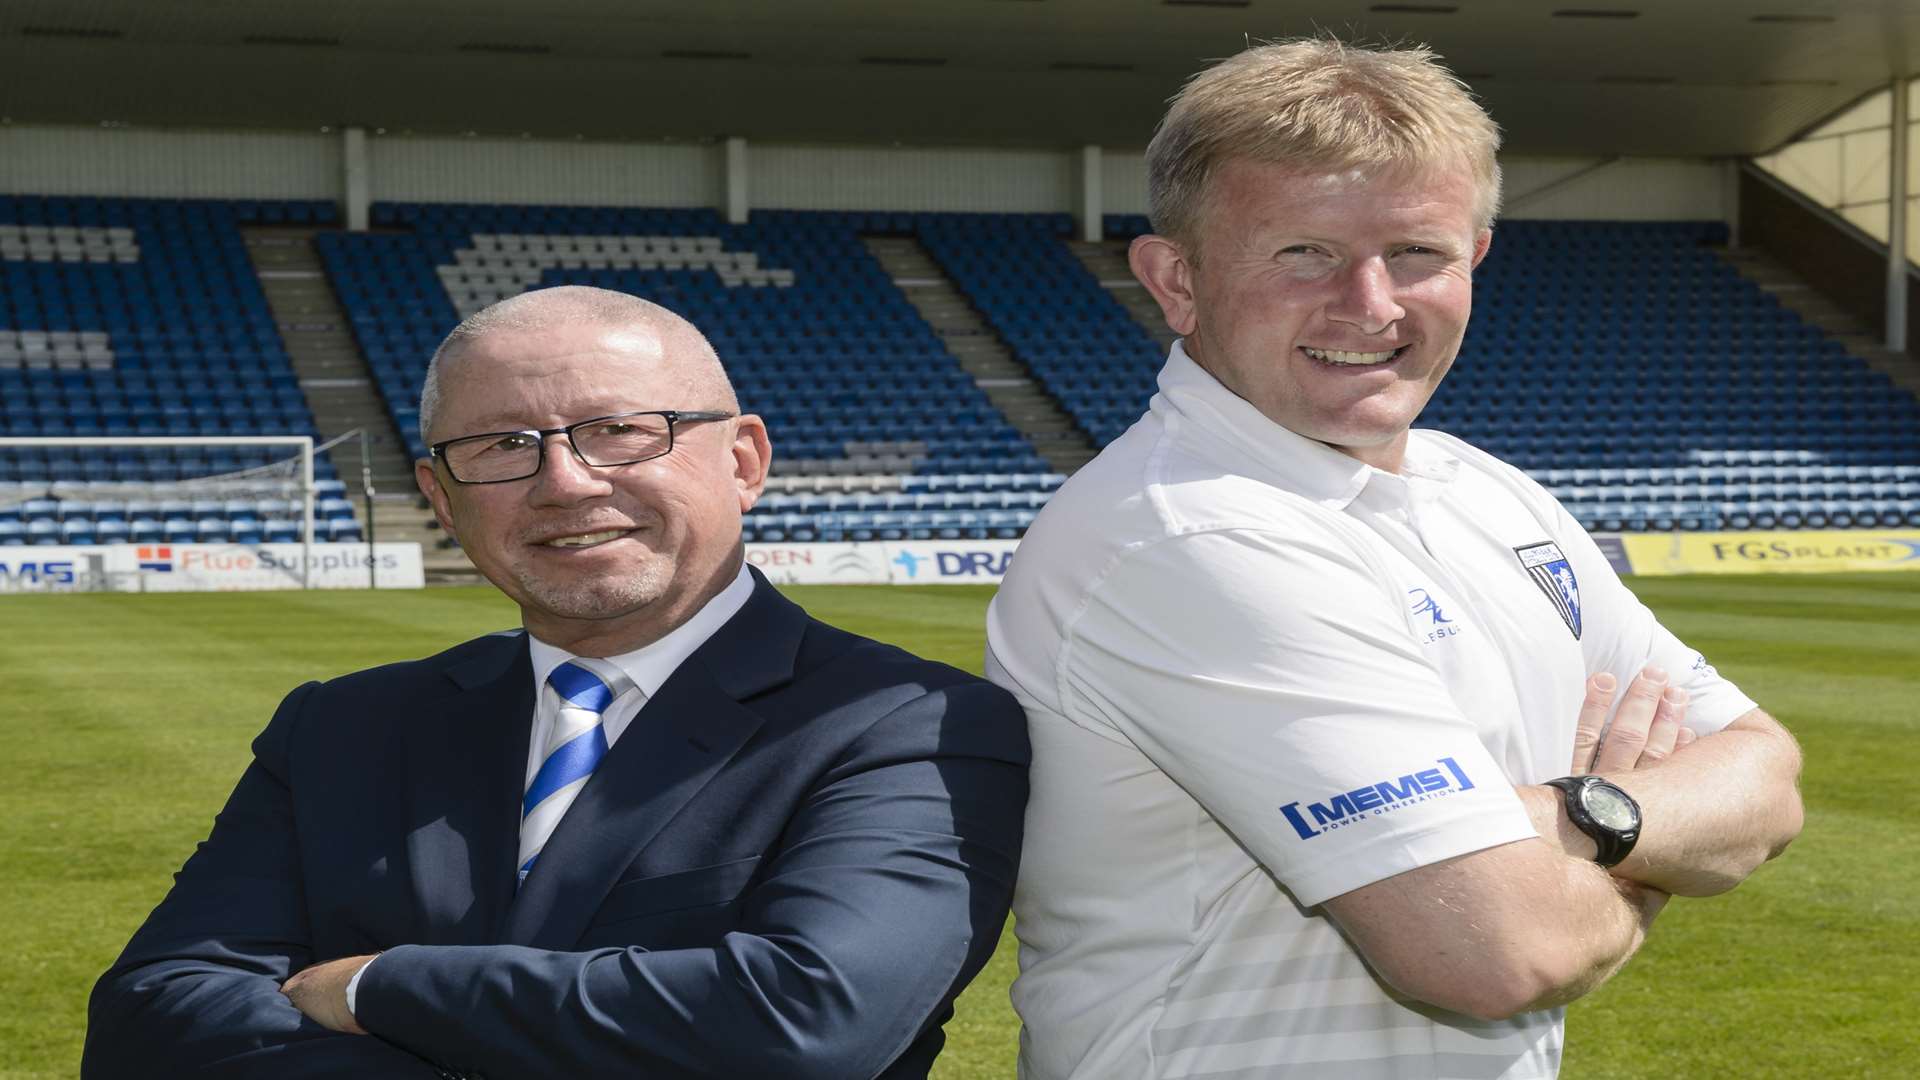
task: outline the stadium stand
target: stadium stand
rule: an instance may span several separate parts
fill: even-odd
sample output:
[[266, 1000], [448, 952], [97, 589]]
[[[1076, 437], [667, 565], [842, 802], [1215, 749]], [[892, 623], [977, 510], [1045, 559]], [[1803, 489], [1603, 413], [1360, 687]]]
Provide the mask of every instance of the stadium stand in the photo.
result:
[[[527, 287], [565, 282], [595, 283], [655, 298], [709, 326], [748, 403], [772, 421], [784, 456], [810, 465], [768, 496], [751, 520], [755, 539], [778, 540], [1018, 536], [1058, 476], [1027, 489], [1023, 471], [940, 436], [915, 446], [928, 421], [991, 413], [857, 243], [858, 235], [913, 235], [1009, 347], [1100, 446], [1134, 422], [1150, 397], [1163, 352], [1064, 245], [1073, 228], [1067, 215], [760, 211], [747, 227], [726, 226], [710, 211], [409, 204], [375, 207], [387, 223], [416, 230], [410, 279], [413, 333], [381, 336], [376, 312], [355, 328], [397, 362], [382, 379], [405, 429], [423, 355], [457, 314]], [[1458, 434], [1529, 470], [1597, 531], [1920, 525], [1920, 403], [1755, 287], [1712, 253], [1726, 238], [1719, 223], [1513, 222], [1502, 223], [1495, 255], [1479, 270], [1478, 309], [1458, 366], [1421, 421]], [[865, 419], [904, 408], [902, 428], [837, 429], [832, 405]], [[893, 324], [918, 337], [921, 352], [868, 351], [890, 339], [862, 328]], [[1123, 241], [1147, 228], [1140, 215], [1109, 215], [1107, 236]], [[923, 393], [937, 402], [964, 395], [976, 412], [915, 410]]]
[[[422, 453], [415, 409], [426, 357], [459, 317], [502, 297], [545, 284], [586, 283], [643, 295], [689, 315], [708, 332], [736, 380], [744, 406], [769, 418], [778, 446], [778, 474], [748, 523], [750, 540], [1017, 538], [1060, 480], [987, 400], [860, 242], [861, 235], [912, 235], [1097, 446], [1115, 439], [1145, 409], [1163, 353], [1065, 245], [1074, 228], [1065, 214], [756, 211], [746, 226], [726, 225], [713, 210], [376, 203], [374, 233], [320, 232], [315, 243], [394, 421], [415, 455]], [[1420, 423], [1454, 432], [1532, 472], [1589, 528], [1604, 531], [1920, 526], [1920, 402], [1775, 301], [1713, 253], [1726, 234], [1718, 223], [1505, 222], [1477, 280], [1477, 309], [1460, 360]], [[0, 196], [0, 434], [13, 435], [312, 434], [313, 423], [245, 253], [241, 224], [334, 224], [337, 210], [326, 203]], [[0, 543], [289, 539], [295, 508], [281, 498], [148, 499], [128, 486], [239, 472], [261, 462], [242, 450], [36, 449], [0, 455]], [[360, 529], [323, 457], [319, 512], [323, 538], [357, 539]], [[1140, 215], [1109, 215], [1107, 237], [1124, 241], [1147, 227]]]
[[917, 215], [916, 231], [923, 246], [1007, 345], [1100, 447], [1122, 434], [1143, 413], [1166, 353], [1073, 255], [1063, 241], [1074, 233], [1071, 218], [1060, 214], [942, 214]]
[[749, 539], [771, 541], [1017, 537], [1060, 479], [995, 409], [857, 239], [873, 222], [858, 215], [758, 211], [745, 226], [726, 225], [712, 210], [385, 203], [373, 207], [374, 223], [391, 231], [366, 235], [323, 234], [317, 241], [329, 275], [398, 428], [416, 456], [423, 454], [416, 406], [427, 357], [460, 316], [506, 296], [539, 286], [585, 283], [650, 298], [686, 315], [707, 332], [733, 377], [745, 408], [766, 417], [778, 448], [773, 488], [747, 521]]
[[[0, 195], [0, 435], [96, 437], [314, 435], [313, 421], [246, 253], [241, 224], [333, 224], [338, 209], [326, 202], [172, 200]], [[0, 543], [72, 544], [122, 540], [223, 541], [296, 536], [299, 505], [280, 492], [259, 496], [258, 472], [287, 457], [286, 448], [198, 447], [15, 447], [0, 455]], [[358, 539], [360, 529], [325, 458], [317, 458], [324, 538]], [[197, 500], [140, 498], [167, 485], [203, 496]]]

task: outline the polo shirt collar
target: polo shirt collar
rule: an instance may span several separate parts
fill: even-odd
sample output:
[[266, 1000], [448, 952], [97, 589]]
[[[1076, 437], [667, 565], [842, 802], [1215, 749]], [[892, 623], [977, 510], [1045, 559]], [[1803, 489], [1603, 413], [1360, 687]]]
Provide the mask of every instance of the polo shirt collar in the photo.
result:
[[1323, 444], [1297, 434], [1277, 424], [1217, 380], [1185, 352], [1183, 340], [1175, 340], [1158, 380], [1161, 401], [1180, 422], [1188, 437], [1225, 445], [1231, 452], [1232, 469], [1306, 496], [1334, 510], [1343, 509], [1359, 495], [1376, 469]]
[[[1191, 437], [1223, 443], [1234, 452], [1230, 459], [1236, 470], [1313, 499], [1333, 510], [1344, 510], [1376, 476], [1394, 476], [1277, 424], [1217, 380], [1186, 353], [1183, 340], [1176, 340], [1158, 379], [1160, 398], [1170, 412], [1180, 418]], [[1458, 474], [1460, 460], [1439, 441], [1426, 439], [1416, 432], [1409, 439], [1402, 470], [1395, 481], [1430, 481], [1442, 487]]]

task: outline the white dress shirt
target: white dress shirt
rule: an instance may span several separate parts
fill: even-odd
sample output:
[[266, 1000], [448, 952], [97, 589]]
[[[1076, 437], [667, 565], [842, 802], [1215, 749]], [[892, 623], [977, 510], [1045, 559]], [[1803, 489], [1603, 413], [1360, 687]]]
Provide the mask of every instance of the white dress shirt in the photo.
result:
[[[690, 619], [661, 638], [638, 649], [603, 659], [626, 673], [640, 691], [619, 696], [601, 716], [609, 751], [648, 699], [652, 698], [680, 664], [740, 610], [752, 593], [753, 581], [743, 562], [737, 578], [693, 615]], [[558, 712], [558, 699], [546, 682], [555, 667], [575, 658], [573, 654], [530, 635], [529, 642], [536, 707], [529, 743], [527, 768], [523, 788], [532, 782], [542, 763], [542, 753]]]

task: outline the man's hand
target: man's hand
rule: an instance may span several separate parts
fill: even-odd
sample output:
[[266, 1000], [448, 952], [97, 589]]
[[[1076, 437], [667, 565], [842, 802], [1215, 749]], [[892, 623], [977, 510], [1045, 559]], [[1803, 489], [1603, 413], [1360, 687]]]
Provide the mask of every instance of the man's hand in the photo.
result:
[[1602, 672], [1589, 678], [1576, 729], [1571, 774], [1651, 767], [1697, 739], [1695, 733], [1683, 725], [1689, 694], [1682, 688], [1668, 686], [1667, 672], [1651, 665], [1636, 676], [1610, 727], [1606, 722], [1618, 681], [1609, 673]]
[[[1610, 725], [1605, 722], [1615, 680], [1604, 672], [1590, 678], [1576, 728], [1573, 773], [1601, 772], [1628, 792], [1642, 807], [1644, 822], [1635, 850], [1610, 873], [1679, 895], [1704, 896], [1726, 892], [1787, 846], [1800, 830], [1803, 812], [1795, 783], [1801, 766], [1799, 748], [1787, 731], [1758, 708], [1732, 721], [1710, 739], [1699, 739], [1683, 726], [1688, 702], [1684, 689], [1668, 686], [1664, 671], [1650, 666], [1634, 679]], [[1557, 794], [1537, 787], [1518, 788], [1540, 834], [1568, 854], [1590, 858], [1596, 846], [1566, 820]]]
[[281, 990], [303, 1014], [331, 1030], [351, 1034], [367, 1034], [366, 1030], [358, 1024], [347, 1006], [346, 987], [360, 968], [373, 959], [373, 954], [338, 959], [311, 966], [295, 974], [282, 985]]
[[[1667, 686], [1666, 671], [1650, 665], [1635, 678], [1610, 726], [1606, 723], [1618, 683], [1610, 673], [1599, 673], [1589, 678], [1575, 733], [1571, 775], [1608, 770], [1615, 772], [1653, 767], [1696, 739], [1694, 733], [1683, 725], [1689, 697], [1684, 689]], [[1580, 859], [1592, 859], [1598, 849], [1595, 841], [1573, 825], [1563, 810], [1564, 799], [1557, 789], [1534, 785], [1517, 788], [1538, 832], [1561, 851]]]

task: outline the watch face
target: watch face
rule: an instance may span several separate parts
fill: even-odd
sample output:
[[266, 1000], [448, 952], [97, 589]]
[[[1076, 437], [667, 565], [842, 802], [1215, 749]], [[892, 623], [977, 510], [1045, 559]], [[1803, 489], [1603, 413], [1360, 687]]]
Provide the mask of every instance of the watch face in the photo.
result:
[[1583, 793], [1583, 804], [1588, 813], [1600, 824], [1615, 831], [1629, 831], [1637, 827], [1637, 815], [1631, 804], [1617, 792], [1607, 787], [1588, 787]]

